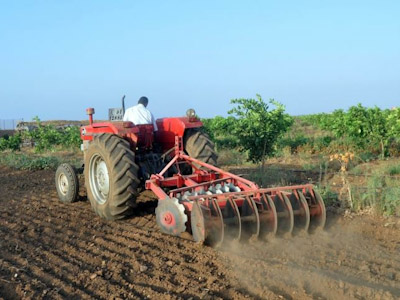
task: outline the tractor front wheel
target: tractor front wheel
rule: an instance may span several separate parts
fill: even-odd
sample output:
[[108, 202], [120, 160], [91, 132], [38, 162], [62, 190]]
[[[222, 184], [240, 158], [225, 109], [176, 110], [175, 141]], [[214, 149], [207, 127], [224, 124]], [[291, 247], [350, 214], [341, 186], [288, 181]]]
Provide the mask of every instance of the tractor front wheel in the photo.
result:
[[137, 188], [140, 182], [138, 178], [138, 167], [135, 162], [135, 153], [131, 150], [128, 142], [120, 137], [110, 134], [101, 134], [94, 137], [85, 154], [85, 167], [84, 172], [88, 198], [94, 211], [101, 217], [108, 220], [114, 220], [123, 218], [131, 214], [134, 206], [137, 193]]
[[57, 168], [55, 176], [55, 180], [56, 188], [60, 201], [67, 203], [71, 203], [77, 201], [79, 194], [79, 183], [76, 171], [73, 166], [67, 163], [63, 163]]

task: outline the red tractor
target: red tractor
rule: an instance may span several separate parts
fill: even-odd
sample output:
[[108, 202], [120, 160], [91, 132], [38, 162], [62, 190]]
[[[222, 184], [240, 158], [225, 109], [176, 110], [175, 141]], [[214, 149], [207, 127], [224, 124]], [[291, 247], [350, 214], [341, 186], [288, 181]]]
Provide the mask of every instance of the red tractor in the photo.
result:
[[[217, 154], [214, 149], [214, 145], [207, 135], [201, 131], [202, 124], [193, 111], [189, 109], [186, 117], [157, 119], [158, 132], [153, 132], [153, 125], [135, 125], [131, 122], [115, 121], [93, 123], [94, 108], [90, 108], [86, 110], [89, 117], [89, 126], [81, 126], [82, 150], [84, 154], [84, 174], [87, 196], [95, 213], [104, 219], [113, 220], [124, 218], [130, 215], [136, 208], [135, 201], [139, 190], [146, 189], [153, 191], [158, 198], [158, 204], [155, 211], [157, 223], [162, 232], [178, 236], [185, 231], [189, 231], [196, 242], [203, 242], [215, 246], [219, 245], [225, 240], [237, 240], [246, 239], [256, 236], [264, 240], [269, 234], [284, 233], [292, 233], [293, 229], [307, 231], [311, 228], [324, 228], [326, 216], [324, 203], [317, 191], [309, 184], [294, 186], [259, 188], [255, 183], [234, 174], [224, 171], [217, 167]], [[56, 172], [56, 186], [60, 200], [64, 202], [76, 201], [78, 194], [78, 179], [74, 168], [67, 164], [61, 164]]]

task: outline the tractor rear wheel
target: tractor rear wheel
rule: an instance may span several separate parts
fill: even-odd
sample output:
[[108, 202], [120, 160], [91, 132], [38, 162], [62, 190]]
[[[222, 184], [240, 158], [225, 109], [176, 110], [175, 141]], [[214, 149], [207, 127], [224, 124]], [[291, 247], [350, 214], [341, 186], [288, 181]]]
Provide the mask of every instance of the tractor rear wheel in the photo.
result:
[[87, 190], [87, 194], [92, 207], [96, 214], [105, 219], [110, 220], [121, 219], [131, 214], [134, 206], [137, 194], [137, 188], [140, 183], [138, 176], [138, 167], [135, 162], [135, 153], [131, 150], [128, 142], [120, 137], [112, 134], [101, 134], [95, 136], [85, 152], [85, 167], [84, 171], [85, 177], [85, 183]]
[[217, 153], [216, 153], [214, 144], [211, 140], [208, 135], [196, 129], [190, 129], [185, 132], [184, 139], [184, 148], [187, 154], [192, 157], [201, 161], [207, 163], [211, 165], [216, 166], [218, 157]]

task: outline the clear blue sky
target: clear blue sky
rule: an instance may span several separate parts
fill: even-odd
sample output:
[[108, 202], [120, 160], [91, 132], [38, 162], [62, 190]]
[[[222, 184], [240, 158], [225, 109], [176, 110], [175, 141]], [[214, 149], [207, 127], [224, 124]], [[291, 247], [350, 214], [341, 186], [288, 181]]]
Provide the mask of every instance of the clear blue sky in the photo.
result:
[[293, 115], [330, 111], [361, 103], [366, 106], [392, 107], [400, 104], [400, 1], [215, 1], [10, 1], [0, 1], [0, 119], [23, 118], [30, 121], [36, 114], [42, 119], [86, 119], [85, 111], [86, 107], [96, 107], [96, 118], [107, 118], [107, 108], [120, 106], [120, 98], [125, 93], [128, 107], [135, 104], [140, 96], [145, 95], [150, 99], [149, 107], [156, 117], [183, 115], [188, 107], [194, 107], [201, 117], [226, 116], [232, 98], [253, 97], [259, 92], [265, 99], [272, 98], [284, 104], [288, 112]]

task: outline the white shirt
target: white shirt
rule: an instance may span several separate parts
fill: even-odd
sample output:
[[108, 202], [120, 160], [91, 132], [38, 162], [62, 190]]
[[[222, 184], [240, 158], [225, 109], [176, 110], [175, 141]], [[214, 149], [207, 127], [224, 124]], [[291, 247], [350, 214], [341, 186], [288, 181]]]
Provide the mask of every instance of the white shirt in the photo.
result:
[[129, 108], [125, 111], [125, 113], [123, 119], [123, 121], [130, 121], [134, 123], [135, 125], [148, 124], [153, 124], [154, 130], [155, 131], [159, 130], [158, 129], [157, 125], [153, 116], [151, 112], [142, 104], [138, 104], [134, 106]]

